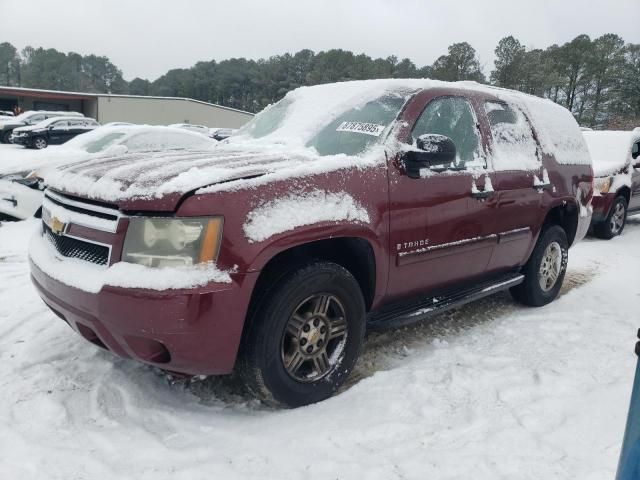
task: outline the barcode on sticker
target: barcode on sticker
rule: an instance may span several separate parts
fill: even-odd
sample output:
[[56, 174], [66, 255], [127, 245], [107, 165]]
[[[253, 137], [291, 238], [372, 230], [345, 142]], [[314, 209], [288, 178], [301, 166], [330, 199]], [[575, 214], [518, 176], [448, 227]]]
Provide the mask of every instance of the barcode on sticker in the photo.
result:
[[380, 125], [371, 123], [359, 122], [351, 122], [345, 121], [340, 124], [336, 130], [340, 132], [349, 132], [360, 133], [375, 136], [379, 136], [385, 129], [384, 125]]

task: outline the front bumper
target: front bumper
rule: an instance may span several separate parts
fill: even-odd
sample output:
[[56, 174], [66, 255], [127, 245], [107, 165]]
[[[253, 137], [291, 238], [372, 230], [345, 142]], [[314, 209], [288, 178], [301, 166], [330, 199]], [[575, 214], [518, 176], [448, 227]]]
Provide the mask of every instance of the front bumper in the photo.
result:
[[17, 136], [13, 133], [10, 137], [10, 143], [21, 145], [27, 147], [31, 145], [31, 137], [27, 136]]
[[616, 197], [615, 193], [609, 193], [605, 194], [599, 195], [594, 195], [592, 202], [593, 210], [592, 223], [597, 223], [605, 221], [609, 214], [613, 204]]
[[46, 274], [31, 261], [31, 278], [42, 299], [54, 312], [87, 340], [124, 358], [133, 358], [169, 371], [190, 375], [229, 374], [233, 369], [239, 346], [248, 305], [258, 273], [233, 274], [233, 282], [229, 284], [212, 284], [195, 289], [161, 291], [133, 289], [105, 286], [97, 293], [90, 293], [68, 286]]

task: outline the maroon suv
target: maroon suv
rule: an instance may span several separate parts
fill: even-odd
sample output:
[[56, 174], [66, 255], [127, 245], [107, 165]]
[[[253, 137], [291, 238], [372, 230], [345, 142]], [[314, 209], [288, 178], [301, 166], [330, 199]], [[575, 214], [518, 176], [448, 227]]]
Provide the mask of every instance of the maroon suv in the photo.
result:
[[589, 155], [578, 127], [568, 111], [546, 100], [471, 83], [447, 83], [424, 80], [375, 80], [299, 88], [261, 113], [213, 152], [149, 153], [80, 162], [51, 175], [44, 203], [42, 231], [29, 245], [33, 281], [46, 304], [87, 340], [118, 355], [187, 375], [239, 374], [254, 395], [269, 402], [295, 407], [325, 399], [336, 391], [355, 364], [366, 330], [408, 324], [507, 288], [521, 303], [539, 307], [556, 298], [565, 275], [568, 247], [585, 236], [590, 222], [593, 175]]

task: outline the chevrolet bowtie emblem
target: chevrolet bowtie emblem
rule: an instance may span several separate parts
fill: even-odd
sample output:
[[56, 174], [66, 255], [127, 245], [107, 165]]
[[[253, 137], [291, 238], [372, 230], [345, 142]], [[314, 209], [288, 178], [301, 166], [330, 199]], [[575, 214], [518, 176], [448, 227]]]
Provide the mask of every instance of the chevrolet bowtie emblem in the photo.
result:
[[54, 216], [54, 217], [51, 218], [50, 227], [53, 233], [57, 235], [59, 235], [64, 232], [64, 231], [66, 224]]

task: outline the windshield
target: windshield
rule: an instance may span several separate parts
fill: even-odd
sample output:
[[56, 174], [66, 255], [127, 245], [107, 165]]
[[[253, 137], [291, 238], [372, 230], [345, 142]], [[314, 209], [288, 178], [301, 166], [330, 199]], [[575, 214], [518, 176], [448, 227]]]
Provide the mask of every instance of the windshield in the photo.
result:
[[386, 129], [397, 116], [405, 102], [405, 96], [396, 93], [385, 95], [367, 103], [359, 108], [353, 108], [343, 113], [327, 125], [307, 143], [307, 146], [314, 147], [320, 155], [331, 155], [340, 154], [355, 155], [361, 153], [382, 136]]
[[289, 96], [264, 110], [238, 132], [237, 137], [247, 136], [253, 139], [272, 138], [274, 143], [287, 144], [296, 144], [313, 149], [322, 156], [339, 154], [358, 155], [375, 143], [385, 138], [387, 131], [412, 93], [416, 89], [399, 88], [388, 91], [365, 92], [370, 94], [347, 98], [341, 103], [334, 97], [326, 101], [319, 95], [309, 100], [310, 95]]

